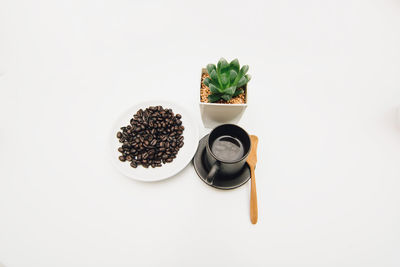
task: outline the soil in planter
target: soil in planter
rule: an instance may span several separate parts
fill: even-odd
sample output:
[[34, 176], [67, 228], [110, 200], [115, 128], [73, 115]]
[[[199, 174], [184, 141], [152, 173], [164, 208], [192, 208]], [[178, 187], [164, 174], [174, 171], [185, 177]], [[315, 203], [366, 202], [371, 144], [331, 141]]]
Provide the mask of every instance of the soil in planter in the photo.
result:
[[[211, 93], [210, 89], [203, 83], [203, 80], [208, 77], [209, 77], [208, 73], [203, 73], [201, 79], [201, 83], [200, 96], [201, 102], [205, 103], [209, 103], [208, 98], [208, 97]], [[222, 99], [214, 103], [231, 104], [244, 104], [246, 103], [245, 98], [245, 93], [244, 87], [240, 88], [244, 90], [244, 93], [232, 98], [228, 101], [226, 101]]]

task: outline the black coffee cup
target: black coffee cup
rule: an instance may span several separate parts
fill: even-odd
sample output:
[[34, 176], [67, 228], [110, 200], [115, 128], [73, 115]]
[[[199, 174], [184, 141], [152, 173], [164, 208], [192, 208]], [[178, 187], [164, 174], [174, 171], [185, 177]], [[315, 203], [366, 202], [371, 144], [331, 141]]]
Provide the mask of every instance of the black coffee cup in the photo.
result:
[[234, 177], [244, 166], [250, 151], [251, 143], [250, 138], [246, 131], [234, 124], [223, 124], [213, 129], [209, 135], [207, 140], [205, 158], [206, 163], [209, 167], [209, 171], [206, 180], [208, 183], [213, 184], [213, 181], [216, 175], [222, 175], [229, 178], [229, 176]]

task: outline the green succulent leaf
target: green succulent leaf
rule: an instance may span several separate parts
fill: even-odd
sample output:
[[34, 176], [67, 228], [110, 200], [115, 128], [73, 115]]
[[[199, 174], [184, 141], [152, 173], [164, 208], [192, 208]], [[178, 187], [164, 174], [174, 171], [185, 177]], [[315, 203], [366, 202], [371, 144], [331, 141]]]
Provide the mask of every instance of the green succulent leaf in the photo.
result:
[[213, 64], [208, 64], [207, 67], [207, 71], [209, 74], [214, 70], [216, 70], [216, 66]]
[[213, 84], [211, 84], [209, 85], [210, 91], [214, 94], [218, 94], [223, 92], [220, 91], [222, 91], [221, 89], [217, 87]]
[[219, 80], [218, 75], [216, 70], [212, 70], [211, 74], [210, 72], [210, 77], [214, 85], [219, 84]]
[[210, 77], [209, 79], [208, 77], [204, 79], [203, 82], [206, 86], [209, 86], [211, 79], [210, 81]]
[[208, 96], [208, 101], [212, 103], [216, 102], [217, 101], [221, 98], [220, 95], [214, 94], [212, 94]]
[[223, 87], [224, 87], [228, 86], [230, 81], [229, 78], [228, 74], [226, 73], [222, 73], [221, 76], [221, 82]]
[[247, 82], [249, 82], [251, 79], [251, 75], [250, 74], [246, 74], [245, 77], [247, 78]]
[[239, 72], [240, 66], [238, 59], [235, 59], [231, 61], [229, 65], [231, 66], [229, 67], [237, 73]]
[[244, 92], [243, 89], [238, 89], [240, 90], [236, 90], [236, 91], [233, 95], [233, 97], [235, 97], [243, 93]]
[[227, 101], [229, 101], [230, 100], [232, 96], [230, 95], [224, 94], [226, 95], [222, 95], [221, 98]]
[[237, 76], [237, 72], [235, 70], [231, 69], [230, 72], [230, 84], [233, 84]]
[[229, 65], [227, 61], [225, 60], [227, 59], [221, 58], [218, 63], [217, 66], [218, 73], [220, 74], [224, 72], [228, 69], [229, 69]]
[[247, 83], [247, 79], [244, 75], [239, 81], [237, 85], [238, 88], [241, 87]]
[[244, 67], [243, 65], [240, 71], [243, 75], [246, 74], [249, 69], [249, 66], [248, 65], [244, 65]]
[[232, 86], [230, 87], [225, 89], [224, 92], [225, 95], [229, 95], [231, 96], [235, 93], [236, 87], [237, 86]]

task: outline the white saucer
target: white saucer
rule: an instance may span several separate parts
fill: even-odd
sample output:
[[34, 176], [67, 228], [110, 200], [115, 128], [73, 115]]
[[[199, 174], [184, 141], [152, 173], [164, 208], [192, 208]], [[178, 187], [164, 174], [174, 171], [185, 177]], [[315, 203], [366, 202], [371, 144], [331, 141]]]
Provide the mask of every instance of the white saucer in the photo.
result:
[[[113, 165], [123, 174], [133, 179], [148, 182], [158, 181], [166, 179], [173, 176], [178, 173], [188, 165], [196, 152], [199, 142], [199, 131], [197, 122], [189, 111], [174, 103], [166, 101], [146, 101], [133, 106], [119, 117], [113, 127], [110, 137], [110, 154]], [[152, 167], [146, 168], [139, 166], [136, 168], [132, 168], [128, 162], [121, 162], [118, 158], [121, 154], [117, 150], [121, 145], [116, 136], [121, 127], [129, 125], [130, 120], [139, 109], [144, 109], [150, 106], [156, 106], [160, 105], [164, 108], [170, 108], [176, 114], [182, 114], [182, 124], [185, 128], [182, 135], [184, 136], [184, 146], [179, 151], [176, 158], [170, 163], [163, 164], [162, 167], [150, 168]]]

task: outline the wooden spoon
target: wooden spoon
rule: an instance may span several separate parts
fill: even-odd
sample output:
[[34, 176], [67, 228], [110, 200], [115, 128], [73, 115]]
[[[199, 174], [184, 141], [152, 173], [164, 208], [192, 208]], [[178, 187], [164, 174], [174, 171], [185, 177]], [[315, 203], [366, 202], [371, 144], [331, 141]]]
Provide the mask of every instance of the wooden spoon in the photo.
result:
[[256, 189], [255, 176], [255, 174], [254, 169], [257, 162], [257, 153], [258, 137], [254, 135], [250, 135], [251, 143], [251, 150], [249, 155], [247, 159], [247, 162], [250, 168], [251, 174], [251, 189], [250, 210], [250, 218], [252, 223], [256, 225], [258, 218], [257, 197]]

